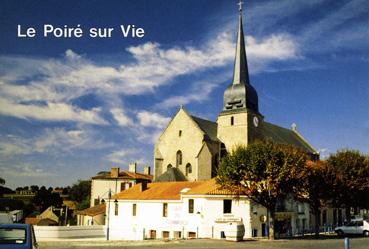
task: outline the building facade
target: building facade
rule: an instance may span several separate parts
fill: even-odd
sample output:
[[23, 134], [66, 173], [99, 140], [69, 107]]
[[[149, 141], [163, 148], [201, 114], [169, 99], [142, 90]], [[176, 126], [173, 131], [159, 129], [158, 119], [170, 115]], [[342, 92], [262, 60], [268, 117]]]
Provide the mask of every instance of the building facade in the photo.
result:
[[[237, 240], [234, 233], [237, 228], [240, 233], [238, 239], [267, 236], [267, 212], [266, 208], [252, 201], [245, 196], [240, 196], [237, 200], [232, 193], [223, 190], [216, 184], [215, 179], [204, 181], [160, 182], [147, 184], [139, 184], [112, 197], [110, 204], [110, 213], [106, 214], [110, 216], [110, 238], [115, 239], [135, 239], [139, 240], [150, 239], [208, 238]], [[302, 228], [298, 227], [302, 219], [306, 221], [306, 230], [308, 230], [309, 218], [309, 210], [305, 203], [294, 204], [287, 207], [291, 226], [287, 226], [285, 233], [291, 235], [299, 234]], [[277, 218], [281, 218], [286, 212], [277, 213]], [[301, 205], [298, 215], [296, 205]]]
[[118, 168], [111, 168], [111, 172], [100, 172], [95, 176], [91, 178], [91, 188], [90, 207], [101, 204], [101, 202], [107, 200], [109, 197], [109, 190], [111, 194], [115, 194], [129, 188], [138, 183], [145, 182], [151, 182], [152, 178], [154, 178], [150, 174], [150, 168], [147, 166], [144, 167], [144, 173], [137, 173], [137, 163], [133, 163], [129, 165], [129, 171], [122, 171]]

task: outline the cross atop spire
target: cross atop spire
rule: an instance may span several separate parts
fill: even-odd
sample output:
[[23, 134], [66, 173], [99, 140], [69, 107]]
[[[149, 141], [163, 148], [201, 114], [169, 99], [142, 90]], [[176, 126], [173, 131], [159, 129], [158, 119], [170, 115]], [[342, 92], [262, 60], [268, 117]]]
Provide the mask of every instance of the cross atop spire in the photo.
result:
[[241, 0], [240, 0], [238, 4], [236, 5], [239, 5], [239, 11], [242, 12], [242, 5], [245, 3]]

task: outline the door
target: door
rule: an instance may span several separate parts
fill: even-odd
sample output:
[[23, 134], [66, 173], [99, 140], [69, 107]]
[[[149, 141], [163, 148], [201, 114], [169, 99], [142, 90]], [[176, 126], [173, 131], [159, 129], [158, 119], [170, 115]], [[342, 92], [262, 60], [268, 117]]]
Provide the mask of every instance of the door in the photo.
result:
[[265, 223], [262, 223], [261, 228], [262, 233], [262, 237], [264, 237], [268, 236], [268, 234], [267, 227]]
[[150, 238], [152, 239], [156, 239], [156, 230], [150, 230]]

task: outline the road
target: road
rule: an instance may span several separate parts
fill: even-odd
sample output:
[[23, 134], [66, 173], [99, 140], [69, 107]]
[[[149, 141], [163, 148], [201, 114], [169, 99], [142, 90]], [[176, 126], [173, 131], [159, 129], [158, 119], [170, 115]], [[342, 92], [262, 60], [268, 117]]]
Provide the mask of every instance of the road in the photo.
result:
[[[136, 249], [159, 248], [167, 248], [180, 249], [184, 248], [199, 249], [235, 249], [239, 248], [246, 249], [323, 249], [344, 249], [344, 240], [336, 238], [334, 239], [327, 239], [315, 240], [311, 239], [291, 240], [261, 241], [254, 241], [232, 242], [220, 240], [199, 239], [195, 240], [163, 241], [141, 241], [137, 242], [129, 241], [90, 241], [86, 240], [80, 241], [51, 241], [47, 242], [43, 241], [39, 243], [41, 249], [46, 249], [50, 248], [57, 249], [80, 249], [84, 248], [89, 249], [103, 249], [107, 248], [112, 249]], [[350, 238], [350, 249], [369, 249], [369, 238]]]

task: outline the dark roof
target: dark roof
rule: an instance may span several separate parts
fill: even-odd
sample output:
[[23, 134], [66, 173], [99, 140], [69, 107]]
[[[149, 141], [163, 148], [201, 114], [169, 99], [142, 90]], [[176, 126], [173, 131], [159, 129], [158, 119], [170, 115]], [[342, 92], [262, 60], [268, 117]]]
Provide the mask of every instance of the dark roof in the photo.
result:
[[[292, 130], [281, 127], [267, 122], [263, 122], [261, 126], [262, 139], [271, 140], [276, 143], [283, 144], [291, 145], [303, 150], [308, 153], [314, 154], [318, 152], [309, 144], [296, 132]], [[219, 142], [217, 135], [217, 123], [207, 120], [198, 117], [192, 116], [191, 117], [211, 140]]]
[[110, 172], [102, 171], [104, 172], [100, 172], [95, 176], [91, 178], [94, 179], [129, 179], [142, 180], [146, 180], [151, 181], [153, 177], [152, 175], [143, 174], [141, 173], [137, 173], [126, 171], [120, 171], [119, 174], [118, 178], [114, 177], [111, 177], [111, 172]]
[[162, 174], [155, 179], [155, 182], [168, 182], [183, 181], [187, 181], [186, 177], [183, 174], [178, 168], [169, 168], [166, 172]]
[[263, 122], [261, 127], [262, 129], [262, 134], [264, 139], [271, 140], [276, 143], [283, 144], [291, 145], [303, 150], [304, 151], [312, 154], [316, 153], [315, 149], [313, 148], [297, 134], [297, 132], [266, 122]]
[[215, 141], [219, 141], [217, 137], [217, 123], [197, 117], [193, 116], [190, 117], [197, 123], [197, 124], [200, 128], [210, 139], [211, 140]]

